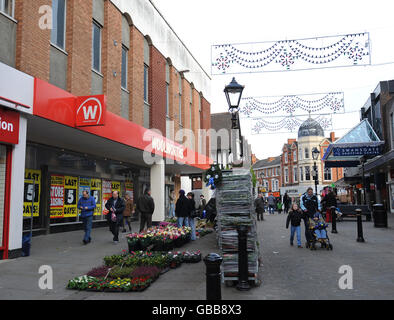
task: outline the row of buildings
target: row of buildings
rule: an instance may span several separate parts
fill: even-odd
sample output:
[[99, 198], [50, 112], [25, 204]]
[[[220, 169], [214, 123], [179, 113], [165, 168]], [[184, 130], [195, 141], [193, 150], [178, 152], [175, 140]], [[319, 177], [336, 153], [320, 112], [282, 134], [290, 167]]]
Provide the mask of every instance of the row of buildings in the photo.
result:
[[[326, 186], [330, 186], [343, 177], [343, 168], [325, 168], [322, 158], [330, 144], [336, 141], [335, 133], [331, 132], [329, 137], [324, 137], [324, 131], [318, 122], [309, 117], [300, 127], [297, 139], [290, 139], [283, 145], [282, 154], [276, 157], [271, 157], [258, 161], [252, 166], [257, 178], [257, 190], [266, 194], [272, 193], [277, 197], [282, 196], [286, 193], [293, 198], [299, 198], [306, 190], [309, 186], [315, 188], [315, 179], [314, 166], [316, 163], [318, 180], [317, 187], [319, 193]], [[314, 148], [318, 148], [319, 154], [317, 161], [313, 161], [312, 152]]]
[[[76, 204], [84, 189], [96, 198], [97, 207], [94, 216], [94, 227], [105, 223], [104, 205], [115, 189], [122, 194], [130, 190], [136, 199], [149, 186], [155, 201], [154, 221], [163, 221], [169, 204], [170, 190], [197, 189], [209, 196], [209, 191], [202, 183], [202, 174], [218, 156], [212, 148], [209, 135], [203, 133], [211, 129], [210, 77], [150, 0], [123, 1], [119, 0], [2, 0], [0, 4], [0, 252], [0, 259], [21, 256], [22, 236], [33, 228], [33, 235], [80, 229], [81, 225]], [[246, 157], [247, 152], [239, 149], [237, 153]], [[239, 134], [236, 142], [243, 141]]]

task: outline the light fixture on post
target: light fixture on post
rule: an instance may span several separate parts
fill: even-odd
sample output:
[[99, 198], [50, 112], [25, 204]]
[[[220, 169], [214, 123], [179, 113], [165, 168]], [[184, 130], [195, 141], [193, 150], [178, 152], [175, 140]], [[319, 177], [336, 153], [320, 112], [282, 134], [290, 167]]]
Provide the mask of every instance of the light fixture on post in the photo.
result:
[[314, 168], [313, 166], [314, 171], [315, 189], [315, 194], [317, 195], [318, 176], [318, 170], [316, 162], [318, 160], [320, 152], [319, 151], [315, 146], [312, 150], [312, 157], [314, 161]]
[[233, 114], [238, 112], [240, 102], [244, 88], [245, 87], [241, 85], [236, 82], [235, 78], [233, 78], [230, 84], [229, 84], [225, 87], [224, 92], [225, 93], [230, 113]]

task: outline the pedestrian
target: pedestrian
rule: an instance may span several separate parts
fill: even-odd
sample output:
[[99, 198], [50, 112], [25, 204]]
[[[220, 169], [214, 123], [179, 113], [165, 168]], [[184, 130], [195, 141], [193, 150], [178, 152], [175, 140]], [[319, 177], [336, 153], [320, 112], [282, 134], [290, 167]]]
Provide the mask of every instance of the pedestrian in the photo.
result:
[[206, 205], [207, 204], [205, 198], [203, 197], [205, 196], [201, 194], [200, 197], [199, 205], [198, 209], [199, 215], [201, 218], [204, 218], [204, 213]]
[[170, 191], [169, 198], [169, 217], [175, 217], [175, 193], [173, 189]]
[[140, 213], [140, 228], [139, 232], [142, 232], [145, 228], [145, 224], [147, 228], [148, 229], [152, 227], [152, 216], [154, 212], [155, 208], [155, 205], [154, 200], [151, 196], [151, 191], [149, 187], [148, 186], [145, 190], [143, 195], [138, 199], [137, 204], [137, 208]]
[[189, 201], [189, 207], [188, 222], [188, 226], [192, 228], [191, 238], [192, 242], [196, 240], [196, 236], [195, 219], [198, 214], [198, 210], [196, 208], [196, 203], [194, 199], [194, 194], [193, 192], [189, 192], [187, 195], [187, 197]]
[[331, 219], [326, 219], [332, 221], [331, 212], [331, 207], [337, 207], [337, 201], [336, 196], [332, 189], [330, 187], [328, 191], [328, 192], [324, 197], [322, 200], [322, 213], [323, 211], [326, 215], [326, 217], [331, 217]]
[[79, 200], [77, 206], [80, 211], [81, 209], [81, 218], [83, 223], [84, 229], [85, 234], [84, 235], [83, 242], [85, 245], [91, 242], [91, 233], [92, 225], [94, 210], [96, 206], [95, 198], [89, 195], [89, 191], [85, 190], [82, 192], [82, 196]]
[[313, 192], [313, 190], [310, 186], [305, 193], [301, 196], [300, 202], [300, 206], [305, 215], [305, 236], [308, 242], [309, 242], [313, 239], [310, 238], [309, 225], [309, 218], [313, 219], [314, 214], [318, 211], [321, 211], [321, 205], [319, 200], [317, 196]]
[[188, 219], [187, 219], [189, 215], [190, 205], [188, 198], [185, 196], [185, 192], [184, 190], [180, 190], [179, 192], [179, 196], [175, 206], [175, 214], [177, 218], [177, 224], [179, 228], [183, 226], [189, 227], [188, 226]]
[[123, 220], [123, 214], [125, 207], [125, 203], [123, 199], [119, 197], [119, 191], [113, 191], [112, 196], [106, 203], [105, 207], [109, 212], [107, 215], [107, 219], [111, 233], [113, 234], [113, 240], [116, 245], [119, 241], [119, 229], [122, 224]]
[[283, 204], [281, 200], [279, 199], [278, 198], [277, 206], [278, 214], [281, 214], [283, 206]]
[[208, 222], [214, 223], [217, 214], [216, 207], [216, 200], [213, 196], [208, 202], [205, 208], [206, 214], [206, 218]]
[[126, 222], [129, 228], [129, 232], [133, 231], [132, 230], [131, 223], [131, 215], [134, 215], [135, 211], [134, 210], [134, 203], [131, 197], [131, 193], [130, 192], [126, 192], [125, 199], [125, 209], [123, 213], [123, 220], [122, 224], [123, 228], [122, 232], [126, 232], [125, 223]]
[[269, 212], [270, 214], [274, 214], [275, 212], [276, 200], [275, 198], [271, 193], [268, 197], [267, 202], [268, 200]]
[[291, 202], [291, 198], [288, 196], [287, 192], [286, 192], [283, 198], [284, 212], [285, 213], [287, 214], [289, 211], [290, 206]]
[[286, 228], [287, 230], [289, 226], [289, 222], [291, 222], [290, 244], [292, 247], [293, 245], [294, 235], [296, 232], [297, 236], [297, 240], [298, 248], [302, 248], [301, 241], [301, 220], [304, 219], [305, 221], [305, 216], [296, 203], [293, 203], [287, 217], [286, 224]]
[[257, 216], [257, 220], [259, 221], [263, 221], [264, 219], [265, 206], [264, 203], [263, 194], [261, 193], [259, 193], [257, 198], [255, 200], [255, 209]]

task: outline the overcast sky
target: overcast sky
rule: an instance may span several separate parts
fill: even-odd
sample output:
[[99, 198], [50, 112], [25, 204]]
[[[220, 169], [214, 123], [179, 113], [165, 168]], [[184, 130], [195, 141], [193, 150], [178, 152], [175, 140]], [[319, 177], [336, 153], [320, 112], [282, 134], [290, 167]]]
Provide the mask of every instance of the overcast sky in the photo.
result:
[[[244, 74], [234, 75], [238, 83], [245, 85], [244, 96], [254, 97], [344, 91], [346, 112], [360, 110], [379, 81], [394, 79], [394, 1], [390, 0], [332, 0], [328, 1], [286, 0], [277, 1], [255, 0], [193, 0], [154, 0], [152, 1], [209, 75], [211, 71], [211, 45], [216, 44], [272, 41], [297, 39], [364, 32], [370, 32], [372, 66], [365, 66], [299, 71]], [[297, 134], [270, 134], [252, 135], [249, 120], [242, 120], [242, 132], [252, 146], [252, 151], [260, 159], [281, 154], [281, 149], [288, 138], [296, 138]], [[231, 81], [233, 75], [214, 75], [211, 82], [211, 113], [226, 112], [228, 108], [223, 91], [224, 87]], [[337, 136], [343, 135], [359, 122], [359, 112], [334, 116], [333, 123], [334, 130]], [[389, 64], [374, 66], [385, 62], [393, 62]], [[327, 137], [330, 131], [325, 131]]]

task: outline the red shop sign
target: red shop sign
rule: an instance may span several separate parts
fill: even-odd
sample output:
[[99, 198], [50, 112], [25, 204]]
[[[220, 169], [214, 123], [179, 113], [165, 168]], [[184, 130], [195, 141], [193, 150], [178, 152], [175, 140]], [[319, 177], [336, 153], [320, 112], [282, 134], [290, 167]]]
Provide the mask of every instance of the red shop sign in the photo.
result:
[[106, 100], [104, 95], [98, 95], [96, 96], [92, 96], [78, 97], [76, 100], [76, 127], [89, 126], [105, 125]]
[[18, 144], [19, 140], [19, 121], [20, 117], [19, 113], [8, 109], [0, 108], [0, 142], [12, 144]]

